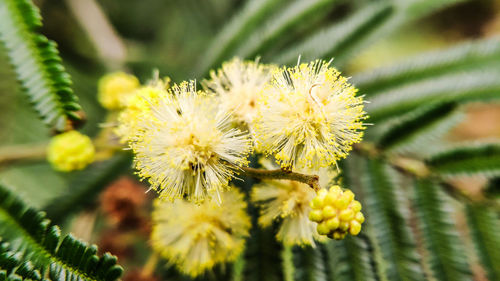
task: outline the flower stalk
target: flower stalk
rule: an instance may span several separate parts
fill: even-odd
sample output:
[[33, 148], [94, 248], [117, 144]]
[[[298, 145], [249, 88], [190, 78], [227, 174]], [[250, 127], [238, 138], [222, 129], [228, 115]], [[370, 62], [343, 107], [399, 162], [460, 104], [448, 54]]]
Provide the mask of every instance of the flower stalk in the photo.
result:
[[256, 178], [265, 179], [286, 180], [290, 180], [304, 183], [308, 185], [316, 191], [320, 191], [321, 187], [319, 183], [319, 175], [312, 175], [304, 174], [285, 169], [275, 169], [273, 170], [259, 169], [247, 167], [241, 167], [245, 175]]

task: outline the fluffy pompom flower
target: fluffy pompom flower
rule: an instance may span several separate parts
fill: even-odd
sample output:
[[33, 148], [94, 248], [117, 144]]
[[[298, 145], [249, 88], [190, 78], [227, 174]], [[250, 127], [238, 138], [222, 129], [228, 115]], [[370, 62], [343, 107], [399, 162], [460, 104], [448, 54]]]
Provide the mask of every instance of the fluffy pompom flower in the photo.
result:
[[156, 200], [152, 217], [153, 222], [152, 243], [154, 249], [171, 262], [177, 266], [180, 271], [193, 277], [197, 276], [217, 264], [235, 260], [240, 254], [244, 248], [245, 240], [251, 225], [250, 220], [246, 212], [246, 203], [243, 199], [243, 195], [234, 188], [221, 193], [224, 202], [220, 205], [213, 201], [207, 200], [200, 205], [194, 205], [184, 200], [179, 200], [172, 203]]
[[362, 120], [366, 118], [361, 97], [355, 97], [357, 90], [347, 82], [347, 78], [343, 76], [327, 62], [317, 60], [308, 64], [301, 64], [292, 68], [283, 68], [274, 73], [269, 85], [262, 95], [262, 105], [253, 127], [258, 150], [274, 155], [277, 161], [282, 167], [291, 168], [301, 168], [305, 167], [314, 169], [333, 165], [338, 160], [344, 158], [351, 149], [353, 144], [361, 141], [363, 125]]
[[219, 96], [221, 105], [224, 109], [234, 114], [236, 121], [243, 123], [250, 124], [255, 116], [257, 111], [258, 96], [262, 91], [271, 77], [271, 71], [273, 67], [269, 65], [260, 64], [252, 61], [243, 61], [239, 58], [235, 58], [230, 61], [223, 63], [222, 68], [217, 71], [211, 71], [210, 76], [211, 80], [206, 80], [201, 83], [208, 92], [212, 92]]
[[119, 124], [114, 131], [116, 135], [120, 137], [120, 142], [124, 143], [135, 140], [140, 131], [139, 123], [145, 118], [151, 115], [150, 111], [151, 105], [157, 105], [161, 96], [168, 95], [165, 89], [159, 86], [144, 86], [135, 91], [135, 93], [127, 99], [125, 108], [119, 113], [118, 120]]
[[91, 140], [88, 136], [82, 134], [77, 131], [71, 131], [57, 135], [52, 138], [48, 147], [47, 156], [48, 160], [56, 170], [67, 172], [75, 170], [81, 170], [94, 161], [95, 153], [95, 149]]
[[[251, 200], [260, 206], [260, 216], [258, 220], [259, 224], [263, 227], [267, 227], [276, 219], [281, 219], [281, 225], [276, 237], [286, 245], [315, 245], [314, 240], [325, 240], [316, 232], [317, 224], [309, 219], [309, 212], [311, 211], [310, 202], [316, 197], [316, 193], [309, 185], [295, 181], [281, 180], [265, 180], [252, 188]], [[329, 180], [333, 177], [333, 173], [324, 168], [318, 173], [322, 184], [327, 184]]]
[[106, 75], [101, 78], [98, 83], [98, 100], [103, 107], [109, 110], [115, 110], [123, 108], [124, 105], [123, 102], [126, 97], [134, 93], [134, 92], [140, 85], [139, 80], [135, 76], [121, 72], [114, 72]]
[[196, 92], [195, 83], [191, 81], [175, 85], [168, 90], [168, 95], [161, 96], [157, 103], [150, 103], [150, 114], [137, 125], [141, 133], [134, 142], [130, 144], [135, 153], [135, 166], [141, 178], [148, 178], [152, 189], [157, 190], [162, 198], [169, 200], [186, 196], [188, 200], [201, 201], [207, 197], [215, 197], [220, 203], [219, 192], [228, 186], [228, 182], [232, 178], [237, 167], [249, 164], [247, 158], [252, 148], [249, 135], [231, 127], [231, 116], [227, 111], [221, 110], [213, 96], [200, 92]]

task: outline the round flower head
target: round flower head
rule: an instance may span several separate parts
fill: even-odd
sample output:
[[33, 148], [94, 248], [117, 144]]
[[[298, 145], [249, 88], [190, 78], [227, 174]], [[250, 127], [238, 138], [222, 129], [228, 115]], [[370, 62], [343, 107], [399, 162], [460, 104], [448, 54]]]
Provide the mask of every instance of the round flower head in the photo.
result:
[[273, 155], [281, 166], [287, 168], [301, 168], [305, 167], [315, 169], [332, 165], [338, 160], [345, 157], [351, 149], [353, 144], [361, 141], [363, 125], [362, 120], [366, 118], [362, 98], [355, 96], [357, 90], [347, 82], [347, 78], [341, 76], [337, 70], [331, 67], [329, 63], [317, 60], [308, 64], [301, 64], [292, 68], [284, 68], [274, 73], [269, 85], [262, 95], [262, 103], [253, 128], [257, 145], [257, 149]]
[[94, 161], [95, 151], [93, 144], [89, 137], [80, 133], [77, 131], [69, 131], [53, 137], [50, 142], [48, 147], [47, 156], [48, 160], [56, 170], [67, 172], [75, 170], [81, 170]]
[[169, 200], [186, 196], [189, 200], [199, 202], [207, 197], [214, 197], [220, 202], [219, 192], [226, 187], [238, 166], [246, 165], [248, 155], [251, 150], [251, 141], [248, 135], [237, 129], [231, 128], [231, 116], [227, 111], [221, 110], [213, 97], [202, 92], [196, 92], [194, 81], [175, 85], [168, 90], [168, 95], [161, 96], [157, 103], [151, 101], [149, 116], [145, 117], [138, 125], [138, 130], [142, 132], [131, 145], [136, 154], [135, 165], [139, 175], [143, 178], [148, 178], [152, 188], [160, 192], [160, 196]]
[[329, 190], [323, 189], [319, 191], [317, 196], [309, 203], [312, 210], [309, 214], [309, 218], [313, 221], [318, 223], [317, 230], [320, 235], [324, 235], [337, 240], [343, 239], [348, 233], [352, 235], [358, 235], [361, 230], [361, 225], [365, 220], [364, 216], [361, 212], [362, 207], [360, 202], [354, 199], [354, 194], [349, 190], [342, 190], [339, 185], [334, 185]]
[[114, 73], [110, 73], [104, 76], [99, 80], [98, 85], [98, 100], [103, 107], [109, 110], [116, 110], [120, 109], [124, 107], [123, 100], [126, 99], [126, 96], [133, 94], [136, 89], [140, 86], [139, 80], [135, 76], [121, 72], [116, 72]]
[[126, 107], [119, 113], [118, 120], [119, 124], [115, 131], [115, 133], [119, 136], [122, 143], [126, 143], [128, 141], [133, 141], [140, 132], [140, 128], [139, 124], [143, 119], [151, 115], [150, 110], [150, 105], [157, 105], [161, 96], [167, 95], [165, 88], [154, 86], [143, 86], [134, 92], [126, 101]]
[[[281, 180], [265, 180], [252, 188], [251, 198], [252, 202], [257, 203], [260, 207], [260, 216], [258, 220], [259, 224], [263, 227], [267, 227], [276, 219], [281, 219], [281, 223], [280, 228], [276, 236], [279, 241], [283, 241], [284, 245], [315, 245], [314, 239], [319, 240], [324, 240], [316, 231], [317, 224], [309, 219], [309, 213], [311, 210], [310, 203], [313, 198], [316, 197], [316, 193], [309, 185], [295, 181]], [[327, 184], [333, 175], [324, 167], [318, 174], [322, 184]]]
[[250, 124], [255, 116], [257, 111], [258, 97], [269, 80], [271, 76], [271, 66], [261, 64], [251, 61], [243, 61], [237, 57], [228, 62], [225, 62], [217, 72], [211, 71], [210, 76], [211, 80], [206, 80], [201, 83], [208, 92], [212, 92], [219, 96], [221, 105], [224, 109], [234, 114], [236, 121], [243, 123]]
[[151, 237], [153, 248], [172, 263], [176, 265], [180, 271], [193, 277], [199, 275], [216, 264], [235, 260], [241, 254], [250, 226], [250, 220], [246, 212], [246, 203], [243, 199], [243, 195], [234, 188], [221, 193], [224, 202], [220, 205], [213, 201], [207, 200], [200, 205], [194, 205], [184, 200], [178, 200], [173, 203], [166, 202], [161, 200], [156, 200], [152, 217], [153, 223], [152, 237]]

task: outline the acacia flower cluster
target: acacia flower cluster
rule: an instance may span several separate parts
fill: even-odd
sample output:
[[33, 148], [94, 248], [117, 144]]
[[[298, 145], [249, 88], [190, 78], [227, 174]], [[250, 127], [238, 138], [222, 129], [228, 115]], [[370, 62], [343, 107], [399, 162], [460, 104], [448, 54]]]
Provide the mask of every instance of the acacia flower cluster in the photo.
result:
[[168, 259], [178, 267], [180, 271], [194, 277], [202, 273], [216, 264], [235, 260], [244, 249], [245, 239], [249, 234], [250, 220], [246, 212], [247, 205], [241, 193], [233, 189], [220, 193], [224, 203], [218, 204], [214, 201], [205, 201], [200, 205], [194, 205], [184, 200], [178, 200], [172, 203], [161, 200], [156, 200], [153, 215], [152, 245], [162, 256]]
[[[197, 90], [196, 81], [186, 81], [172, 85], [157, 80], [144, 86], [136, 86], [128, 81], [121, 98], [115, 91], [109, 90], [111, 97], [102, 96], [101, 100], [115, 100], [122, 107], [116, 116], [117, 125], [114, 130], [121, 142], [134, 152], [134, 165], [138, 175], [149, 182], [150, 188], [158, 192], [160, 197], [154, 205], [152, 239], [155, 250], [186, 274], [196, 276], [218, 263], [234, 260], [242, 251], [250, 225], [244, 197], [229, 184], [241, 174], [263, 179], [250, 190], [248, 200], [260, 209], [258, 223], [263, 228], [277, 221], [279, 228], [276, 238], [287, 245], [315, 245], [315, 241], [324, 241], [327, 237], [341, 240], [347, 233], [358, 235], [364, 219], [359, 211], [361, 206], [350, 191], [343, 191], [335, 187], [328, 192], [323, 188], [333, 181], [333, 174], [338, 171], [337, 161], [346, 157], [353, 144], [361, 141], [366, 115], [363, 109], [363, 98], [357, 95], [357, 90], [328, 62], [318, 60], [293, 67], [281, 67], [235, 58], [210, 73], [210, 78], [201, 82], [202, 90]], [[249, 157], [254, 150], [264, 169], [250, 168]], [[109, 78], [100, 85], [102, 89], [116, 89], [115, 80]], [[116, 79], [124, 79], [120, 73]]]
[[304, 168], [315, 169], [335, 165], [337, 160], [344, 158], [351, 149], [353, 144], [361, 141], [364, 127], [362, 122], [366, 117], [363, 107], [363, 99], [355, 95], [358, 89], [347, 83], [347, 79], [327, 62], [318, 60], [307, 64], [301, 64], [292, 68], [283, 67], [275, 72], [266, 90], [260, 95], [261, 105], [254, 126], [256, 143], [266, 154], [274, 156], [279, 164], [285, 168]]

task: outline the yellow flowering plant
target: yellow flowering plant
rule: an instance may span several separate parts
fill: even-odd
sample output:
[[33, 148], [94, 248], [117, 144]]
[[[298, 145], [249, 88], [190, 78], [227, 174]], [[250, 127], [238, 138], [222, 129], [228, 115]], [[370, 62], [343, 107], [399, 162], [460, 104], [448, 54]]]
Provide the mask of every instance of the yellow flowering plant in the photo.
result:
[[[495, 132], [493, 104], [463, 105], [471, 101], [492, 103], [499, 100], [500, 39], [495, 34], [495, 15], [500, 9], [488, 1], [432, 0], [381, 0], [375, 1], [293, 0], [119, 1], [65, 1], [63, 6], [50, 1], [0, 0], [0, 63], [0, 83], [0, 280], [158, 281], [163, 280], [286, 280], [417, 280], [500, 280], [500, 227], [496, 194], [500, 172], [500, 148], [496, 133], [485, 141], [462, 142], [486, 127]], [[404, 55], [455, 42], [466, 34], [474, 34], [474, 40], [393, 63]], [[389, 34], [394, 35], [366, 50], [362, 49]], [[463, 17], [463, 11], [477, 11], [478, 17]], [[456, 2], [465, 2], [451, 10], [444, 9]], [[454, 31], [446, 35], [444, 26]]]

